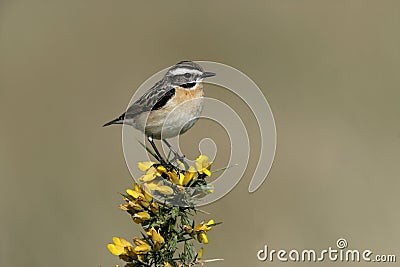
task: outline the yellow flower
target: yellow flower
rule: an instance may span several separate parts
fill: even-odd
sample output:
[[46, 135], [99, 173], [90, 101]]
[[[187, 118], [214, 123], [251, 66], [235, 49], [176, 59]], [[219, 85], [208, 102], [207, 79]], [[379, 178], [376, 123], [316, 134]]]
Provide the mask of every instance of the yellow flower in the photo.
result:
[[203, 248], [202, 246], [197, 254], [196, 259], [200, 260], [202, 258], [204, 249]]
[[152, 194], [151, 196], [150, 192], [145, 191], [144, 189], [143, 191], [143, 195], [144, 193], [145, 198], [148, 202], [152, 201]]
[[148, 189], [153, 191], [154, 190], [158, 191], [163, 194], [168, 195], [174, 194], [173, 193], [173, 189], [171, 187], [163, 185], [161, 185], [158, 183], [148, 183], [146, 185]]
[[134, 202], [130, 201], [128, 203], [129, 207], [130, 207], [135, 210], [138, 211], [142, 211], [143, 209], [144, 208], [140, 205]]
[[195, 225], [194, 231], [197, 232], [203, 231], [207, 231], [211, 230], [213, 224], [215, 223], [214, 220], [210, 220], [205, 224], [203, 223], [196, 226]]
[[135, 223], [141, 224], [141, 223], [145, 222], [145, 221], [150, 219], [150, 214], [146, 212], [139, 212], [135, 214], [132, 217]]
[[161, 165], [157, 167], [157, 170], [159, 174], [160, 175], [164, 174], [168, 176], [169, 180], [173, 183], [177, 185], [182, 185], [184, 179], [184, 175], [181, 173], [177, 173], [175, 170], [169, 171], [163, 166]]
[[138, 192], [142, 192], [141, 191], [140, 187], [138, 183], [134, 182], [134, 190]]
[[178, 185], [181, 185], [182, 187], [183, 183], [185, 176], [181, 173], [179, 173], [179, 178]]
[[160, 176], [160, 175], [157, 170], [153, 167], [152, 167], [147, 170], [146, 174], [142, 175], [139, 179], [140, 181], [147, 182], [154, 180], [156, 176]]
[[138, 199], [139, 204], [143, 206], [144, 208], [148, 208], [150, 204], [147, 200], [148, 199], [143, 198], [145, 199]]
[[167, 171], [165, 167], [161, 165], [157, 167], [157, 170], [160, 175], [164, 173], [167, 173]]
[[204, 155], [200, 155], [196, 160], [195, 164], [196, 166], [197, 171], [201, 174], [205, 174], [208, 176], [212, 175], [211, 174], [210, 170], [212, 162], [209, 162], [209, 161], [208, 157]]
[[196, 173], [196, 171], [194, 167], [192, 166], [190, 166], [188, 170], [184, 176], [184, 178], [182, 182], [182, 185], [186, 186], [186, 184], [187, 186], [190, 182], [194, 177]]
[[127, 188], [126, 193], [134, 199], [136, 200], [137, 199], [140, 197], [143, 198], [145, 198], [143, 194], [142, 193], [135, 190], [129, 189], [128, 190]]
[[148, 252], [151, 250], [151, 246], [145, 241], [141, 239], [137, 238], [134, 238], [133, 240], [136, 246], [134, 249], [135, 253], [140, 254]]
[[151, 246], [147, 244], [142, 244], [144, 245], [136, 246], [134, 249], [135, 253], [139, 254], [144, 253], [151, 251]]
[[144, 183], [140, 189], [142, 194], [144, 195], [145, 199], [146, 200], [148, 201], [146, 202], [151, 202], [152, 200], [152, 196], [150, 190], [148, 188], [146, 183]]
[[198, 233], [197, 236], [198, 241], [205, 244], [208, 244], [208, 238], [205, 232], [203, 231], [202, 231]]
[[163, 265], [165, 267], [172, 267], [172, 265], [168, 262], [164, 262]]
[[146, 171], [152, 167], [155, 163], [156, 162], [147, 161], [149, 162], [138, 162], [138, 169], [142, 171]]
[[143, 209], [144, 208], [140, 205], [136, 203], [129, 200], [128, 199], [128, 203], [126, 204], [120, 204], [119, 206], [121, 210], [128, 211], [128, 210], [136, 212], [137, 211], [142, 211]]
[[133, 241], [136, 246], [139, 246], [144, 244], [148, 244], [147, 242], [139, 238], [133, 238]]
[[156, 202], [152, 202], [150, 206], [151, 211], [155, 214], [158, 214], [159, 210], [158, 205]]
[[113, 237], [113, 240], [114, 244], [108, 244], [107, 247], [110, 252], [114, 255], [118, 256], [125, 253], [125, 246], [132, 246], [132, 244], [125, 240], [125, 239], [117, 237]]
[[153, 227], [148, 231], [146, 232], [149, 237], [151, 237], [152, 240], [154, 245], [154, 250], [159, 250], [162, 243], [163, 244], [165, 242], [164, 239], [159, 232], [154, 229], [154, 227]]
[[108, 244], [107, 247], [110, 252], [114, 255], [118, 256], [124, 253], [124, 247], [113, 245], [115, 244]]
[[159, 231], [156, 231], [154, 227], [153, 227], [148, 231], [146, 232], [149, 237], [151, 237], [152, 241], [155, 243], [159, 243], [161, 244], [165, 242], [163, 237], [159, 234]]
[[[141, 204], [146, 208], [149, 206], [149, 203], [145, 203], [152, 201], [152, 197], [151, 194], [142, 188], [136, 183], [134, 183], [134, 189], [127, 189], [126, 192], [128, 195]], [[128, 201], [125, 199], [124, 199], [124, 200]]]
[[203, 223], [196, 226], [195, 225], [194, 232], [197, 233], [197, 238], [199, 242], [206, 244], [208, 244], [208, 238], [206, 234], [207, 231], [211, 230], [213, 224], [215, 223], [214, 220], [210, 220], [205, 224]]
[[[137, 255], [132, 246], [128, 246], [130, 247], [125, 247], [125, 252], [124, 257], [125, 255], [131, 258], [136, 259], [137, 257]], [[130, 259], [126, 260], [123, 258], [121, 259], [124, 259], [126, 261], [130, 261]], [[120, 259], [121, 257], [122, 256], [124, 255], [120, 255]]]
[[182, 173], [179, 173], [179, 174], [174, 171], [172, 172], [167, 172], [167, 174], [169, 177], [172, 183], [176, 184], [177, 185], [181, 185], [183, 184], [184, 176]]
[[[129, 189], [128, 190], [127, 188], [126, 193], [130, 196], [138, 203], [145, 208], [146, 208], [150, 205], [149, 201], [151, 201], [151, 197], [146, 195], [146, 192], [142, 191], [138, 186], [138, 189], [133, 189], [135, 190]], [[150, 200], [148, 200], [149, 198]], [[138, 190], [140, 191], [137, 191]]]
[[126, 240], [122, 238], [114, 237], [112, 239], [114, 244], [117, 246], [128, 247], [128, 246], [132, 246], [132, 244]]
[[127, 261], [130, 261], [129, 257], [135, 259], [137, 254], [133, 251], [133, 247], [131, 243], [124, 239], [123, 238], [113, 237], [113, 239], [112, 239], [114, 244], [108, 244], [107, 247], [110, 252], [114, 255], [119, 256], [123, 259]]

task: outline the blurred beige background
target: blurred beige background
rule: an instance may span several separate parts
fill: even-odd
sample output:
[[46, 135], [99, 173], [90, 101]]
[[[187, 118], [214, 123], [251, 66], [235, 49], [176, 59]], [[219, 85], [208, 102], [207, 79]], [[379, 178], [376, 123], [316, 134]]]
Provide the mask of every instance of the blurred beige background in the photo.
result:
[[[400, 1], [170, 1], [14, 1], [2, 0], [0, 4], [0, 160], [0, 266], [112, 266], [122, 263], [105, 249], [112, 236], [132, 237], [138, 229], [117, 206], [121, 200], [118, 193], [130, 185], [131, 179], [122, 154], [121, 127], [101, 128], [102, 124], [120, 113], [125, 107], [138, 86], [152, 74], [183, 59], [216, 61], [230, 65], [244, 72], [258, 84], [270, 103], [277, 124], [278, 142], [275, 161], [267, 180], [254, 195], [247, 192], [250, 170], [233, 191], [221, 200], [204, 208], [217, 220], [225, 222], [210, 233], [204, 257], [225, 257], [225, 262], [213, 263], [208, 266], [308, 266], [309, 263], [258, 262], [256, 252], [266, 244], [275, 249], [310, 248], [321, 250], [333, 246], [338, 238], [345, 237], [353, 249], [371, 249], [376, 253], [400, 255], [399, 170], [400, 148], [399, 100], [400, 68]], [[188, 146], [201, 132], [197, 126], [198, 131], [189, 131], [182, 139], [182, 146]], [[218, 91], [209, 89], [206, 95], [223, 98]], [[327, 262], [317, 265], [342, 266], [347, 264]], [[250, 129], [256, 126], [246, 110]], [[257, 137], [251, 146], [257, 152]], [[218, 164], [224, 166], [224, 154]], [[380, 266], [395, 266], [387, 263]]]

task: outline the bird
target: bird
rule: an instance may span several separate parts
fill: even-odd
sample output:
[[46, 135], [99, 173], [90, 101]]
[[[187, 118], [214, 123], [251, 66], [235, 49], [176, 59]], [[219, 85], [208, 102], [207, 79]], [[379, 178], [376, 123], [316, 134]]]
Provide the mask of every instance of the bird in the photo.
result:
[[[103, 127], [115, 124], [123, 124], [132, 126], [136, 129], [144, 133], [157, 155], [159, 161], [163, 160], [154, 142], [154, 139], [162, 140], [175, 155], [178, 155], [166, 139], [181, 135], [190, 129], [198, 121], [204, 106], [203, 98], [204, 94], [203, 87], [203, 79], [211, 77], [216, 75], [216, 73], [206, 71], [198, 64], [192, 61], [181, 61], [168, 69], [162, 79], [149, 89], [131, 105], [128, 108], [122, 115], [104, 124]], [[177, 157], [182, 159], [182, 156]]]

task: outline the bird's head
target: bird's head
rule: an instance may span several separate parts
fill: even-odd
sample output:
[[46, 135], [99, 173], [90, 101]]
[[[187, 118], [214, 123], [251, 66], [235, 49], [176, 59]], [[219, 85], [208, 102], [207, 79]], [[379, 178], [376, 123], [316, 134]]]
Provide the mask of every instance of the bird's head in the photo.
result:
[[197, 83], [201, 82], [205, 78], [215, 76], [215, 73], [209, 72], [204, 71], [202, 67], [198, 64], [194, 62], [190, 61], [181, 61], [169, 69], [165, 75], [165, 79], [167, 79], [170, 84], [175, 87], [181, 87], [189, 89], [195, 87]]

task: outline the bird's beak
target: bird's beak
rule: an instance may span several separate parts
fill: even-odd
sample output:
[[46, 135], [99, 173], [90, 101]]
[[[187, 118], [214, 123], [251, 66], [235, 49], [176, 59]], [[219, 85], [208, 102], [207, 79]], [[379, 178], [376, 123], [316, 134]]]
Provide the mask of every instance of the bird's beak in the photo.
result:
[[205, 72], [201, 74], [200, 78], [204, 79], [205, 78], [215, 76], [216, 74], [212, 72]]

